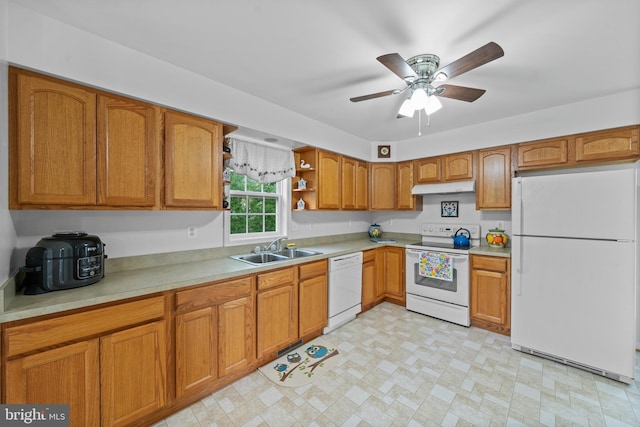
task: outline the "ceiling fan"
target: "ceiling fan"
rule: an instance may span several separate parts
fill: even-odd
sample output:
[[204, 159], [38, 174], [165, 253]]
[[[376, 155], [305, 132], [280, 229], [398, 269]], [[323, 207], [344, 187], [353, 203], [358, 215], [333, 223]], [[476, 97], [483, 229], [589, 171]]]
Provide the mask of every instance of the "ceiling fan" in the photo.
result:
[[408, 92], [407, 97], [401, 107], [397, 117], [412, 117], [414, 112], [424, 109], [428, 115], [440, 108], [441, 104], [437, 97], [443, 97], [470, 102], [474, 101], [484, 94], [486, 90], [447, 84], [433, 85], [453, 78], [503, 56], [505, 51], [495, 42], [491, 42], [439, 69], [440, 58], [433, 54], [423, 54], [412, 57], [408, 60], [404, 60], [398, 53], [392, 53], [380, 56], [377, 60], [398, 76], [404, 80], [407, 86], [401, 89], [396, 89], [350, 98], [353, 103], [371, 99]]

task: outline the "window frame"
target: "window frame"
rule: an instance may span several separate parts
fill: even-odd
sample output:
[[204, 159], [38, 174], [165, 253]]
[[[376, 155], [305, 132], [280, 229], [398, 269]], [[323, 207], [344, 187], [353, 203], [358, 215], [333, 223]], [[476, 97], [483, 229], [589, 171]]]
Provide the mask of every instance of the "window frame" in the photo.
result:
[[276, 232], [249, 233], [241, 234], [231, 234], [230, 230], [231, 224], [231, 214], [230, 209], [224, 211], [224, 246], [234, 246], [246, 244], [263, 243], [269, 241], [275, 240], [276, 238], [287, 237], [288, 233], [290, 214], [290, 201], [291, 179], [288, 178], [284, 180], [276, 183], [276, 193], [271, 193], [255, 192], [247, 191], [229, 190], [229, 198], [235, 194], [239, 194], [251, 197], [252, 196], [263, 197], [267, 195], [275, 194], [277, 199], [276, 204], [276, 209], [278, 213], [276, 216]]

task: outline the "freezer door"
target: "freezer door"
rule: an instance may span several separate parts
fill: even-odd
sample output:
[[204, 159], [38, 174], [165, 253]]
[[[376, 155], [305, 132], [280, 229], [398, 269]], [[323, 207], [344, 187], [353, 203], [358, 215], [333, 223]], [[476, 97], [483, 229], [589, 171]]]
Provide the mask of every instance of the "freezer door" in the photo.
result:
[[513, 179], [513, 234], [543, 236], [557, 236], [602, 239], [625, 240], [635, 240], [636, 212], [636, 169], [622, 169], [620, 170], [602, 170], [586, 172], [551, 175], [518, 177]]
[[636, 282], [635, 263], [636, 251], [634, 242], [595, 241], [514, 236], [512, 242], [512, 311], [511, 340], [513, 345], [522, 346], [627, 377], [634, 378], [635, 336], [635, 296]]

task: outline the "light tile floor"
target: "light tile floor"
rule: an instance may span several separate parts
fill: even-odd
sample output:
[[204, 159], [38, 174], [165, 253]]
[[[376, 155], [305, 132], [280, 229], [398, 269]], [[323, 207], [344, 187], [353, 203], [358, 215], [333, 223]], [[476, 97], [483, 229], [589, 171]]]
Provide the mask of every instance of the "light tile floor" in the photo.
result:
[[[627, 385], [560, 364], [513, 350], [508, 337], [472, 327], [467, 328], [407, 311], [403, 307], [383, 303], [325, 337], [343, 353], [337, 368], [304, 387], [288, 388], [275, 385], [257, 371], [158, 423], [155, 427], [218, 426], [523, 426], [640, 426], [640, 381]], [[636, 378], [640, 378], [640, 365], [636, 365]]]

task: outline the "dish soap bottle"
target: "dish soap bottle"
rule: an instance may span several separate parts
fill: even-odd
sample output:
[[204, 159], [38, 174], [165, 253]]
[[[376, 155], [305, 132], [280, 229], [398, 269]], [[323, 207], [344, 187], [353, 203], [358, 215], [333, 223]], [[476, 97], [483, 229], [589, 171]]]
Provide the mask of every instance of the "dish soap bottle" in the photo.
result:
[[304, 210], [305, 208], [305, 203], [303, 199], [301, 197], [297, 203], [297, 210]]

